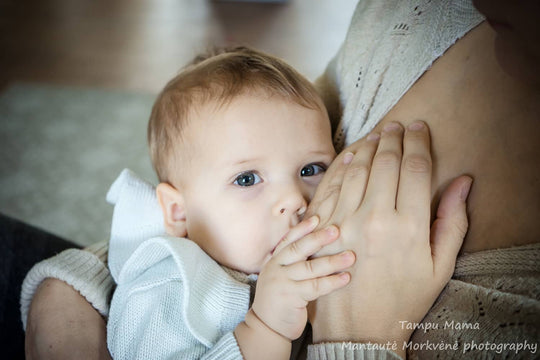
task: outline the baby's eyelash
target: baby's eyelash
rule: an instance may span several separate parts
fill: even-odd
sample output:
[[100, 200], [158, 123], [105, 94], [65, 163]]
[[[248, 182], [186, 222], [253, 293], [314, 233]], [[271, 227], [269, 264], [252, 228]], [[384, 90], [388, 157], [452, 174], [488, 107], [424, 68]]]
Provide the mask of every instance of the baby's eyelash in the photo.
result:
[[242, 187], [250, 187], [262, 182], [262, 180], [256, 171], [244, 171], [236, 176], [233, 182], [234, 185]]
[[300, 174], [301, 176], [305, 177], [309, 177], [319, 175], [327, 171], [327, 167], [325, 164], [321, 163], [313, 163], [305, 166], [301, 169]]

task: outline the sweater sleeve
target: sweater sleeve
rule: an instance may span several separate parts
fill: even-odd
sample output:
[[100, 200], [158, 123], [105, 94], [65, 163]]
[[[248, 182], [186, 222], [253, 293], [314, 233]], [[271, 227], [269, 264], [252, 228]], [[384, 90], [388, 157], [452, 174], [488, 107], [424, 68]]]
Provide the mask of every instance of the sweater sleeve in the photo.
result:
[[30, 305], [33, 297], [40, 284], [47, 278], [55, 278], [65, 282], [81, 293], [94, 308], [104, 316], [108, 316], [110, 298], [114, 283], [107, 266], [108, 241], [101, 241], [83, 250], [75, 249], [68, 249], [51, 258], [42, 261], [33, 266], [24, 279], [22, 286], [20, 304], [21, 302], [21, 315], [24, 329], [26, 329], [26, 322]]
[[392, 360], [403, 359], [395, 353], [389, 350], [375, 350], [366, 348], [365, 344], [343, 342], [345, 343], [328, 343], [316, 344], [308, 346], [308, 354], [307, 356], [308, 360], [385, 360]]

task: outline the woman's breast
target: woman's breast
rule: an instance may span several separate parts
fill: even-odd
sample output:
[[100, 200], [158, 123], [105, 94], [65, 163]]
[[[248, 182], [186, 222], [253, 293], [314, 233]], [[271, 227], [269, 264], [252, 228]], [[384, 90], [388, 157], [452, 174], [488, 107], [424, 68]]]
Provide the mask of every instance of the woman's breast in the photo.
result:
[[407, 124], [417, 119], [425, 120], [430, 126], [432, 138], [432, 152], [434, 169], [432, 195], [436, 205], [441, 192], [452, 179], [462, 174], [469, 174], [475, 179], [468, 203], [470, 226], [463, 250], [468, 252], [535, 242], [540, 241], [540, 227], [536, 224], [540, 216], [540, 91], [515, 80], [503, 72], [495, 60], [493, 48], [494, 34], [488, 24], [482, 24], [470, 32], [446, 52], [415, 84], [377, 126], [375, 130], [380, 131], [386, 122], [396, 120]]

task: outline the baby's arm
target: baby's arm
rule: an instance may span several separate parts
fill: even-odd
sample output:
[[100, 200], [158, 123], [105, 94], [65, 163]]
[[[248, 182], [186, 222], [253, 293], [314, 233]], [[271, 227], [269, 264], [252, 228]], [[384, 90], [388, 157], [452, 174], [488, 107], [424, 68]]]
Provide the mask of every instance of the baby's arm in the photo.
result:
[[291, 341], [297, 339], [302, 333], [307, 322], [307, 306], [309, 302], [344, 286], [350, 281], [350, 273], [337, 273], [351, 266], [355, 260], [354, 252], [347, 251], [334, 255], [307, 260], [309, 257], [339, 237], [339, 231], [334, 225], [312, 233], [318, 223], [318, 217], [315, 216], [299, 224], [290, 231], [275, 252], [274, 256], [263, 268], [258, 279], [254, 302], [244, 321], [238, 325], [234, 332], [242, 353], [245, 359], [288, 359], [291, 351]]

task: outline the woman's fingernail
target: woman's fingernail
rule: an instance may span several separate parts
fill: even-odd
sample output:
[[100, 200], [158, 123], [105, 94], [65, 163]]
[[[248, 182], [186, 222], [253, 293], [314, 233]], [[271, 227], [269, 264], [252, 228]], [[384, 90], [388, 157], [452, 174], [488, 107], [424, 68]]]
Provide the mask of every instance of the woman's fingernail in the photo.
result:
[[351, 163], [354, 156], [355, 155], [351, 152], [347, 152], [344, 156], [343, 160], [343, 164], [347, 164]]
[[350, 280], [350, 276], [349, 273], [345, 273], [347, 272], [339, 274], [339, 277], [342, 281], [347, 282]]
[[316, 226], [318, 224], [319, 220], [318, 216], [317, 215], [313, 215], [315, 216], [310, 217], [308, 221], [310, 226]]
[[423, 129], [424, 128], [424, 124], [422, 122], [418, 121], [416, 121], [408, 126], [408, 129], [412, 131], [418, 131]]
[[353, 258], [354, 256], [352, 252], [350, 251], [346, 251], [341, 254], [340, 253], [340, 257], [344, 260], [349, 260]]
[[460, 195], [461, 200], [465, 201], [469, 195], [472, 184], [473, 179], [469, 179], [469, 182], [468, 180], [464, 186], [463, 184]]
[[398, 123], [394, 122], [389, 122], [391, 123], [386, 124], [383, 129], [386, 132], [398, 130], [400, 129], [400, 125]]
[[378, 133], [372, 133], [368, 135], [367, 140], [370, 141], [375, 141], [380, 139], [380, 134]]

